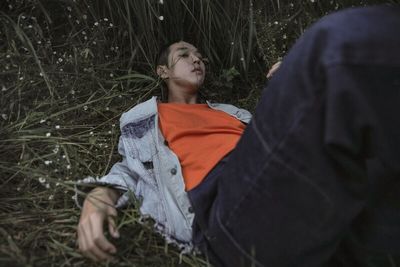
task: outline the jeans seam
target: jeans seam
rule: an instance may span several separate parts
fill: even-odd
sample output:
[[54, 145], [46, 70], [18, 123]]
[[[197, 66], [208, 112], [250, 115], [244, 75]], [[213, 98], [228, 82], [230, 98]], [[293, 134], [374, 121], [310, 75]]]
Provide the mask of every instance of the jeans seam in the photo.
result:
[[[261, 175], [270, 163], [274, 159], [281, 164], [286, 168], [296, 174], [309, 184], [308, 179], [302, 174], [288, 165], [273, 153], [278, 149], [279, 149], [286, 143], [287, 137], [289, 137], [293, 131], [297, 129], [302, 126], [301, 121], [308, 113], [305, 109], [296, 119], [293, 125], [276, 145], [272, 149], [268, 146], [267, 151], [269, 150], [270, 155], [267, 158], [267, 160], [264, 165], [259, 172], [255, 177], [254, 182], [251, 183], [246, 193], [242, 195], [241, 199], [239, 200], [237, 204], [232, 210], [230, 214], [226, 220], [226, 225], [229, 226], [232, 218], [237, 210], [241, 205], [241, 204], [248, 196], [251, 191], [253, 191], [254, 187], [259, 179]], [[258, 130], [254, 123], [252, 126], [256, 133], [264, 148], [268, 145], [265, 142], [264, 139], [262, 139]], [[326, 198], [328, 202], [331, 202], [329, 197], [313, 183], [310, 185], [319, 192]], [[315, 101], [313, 101], [311, 107], [318, 103], [316, 99]], [[311, 110], [308, 111], [311, 112]]]

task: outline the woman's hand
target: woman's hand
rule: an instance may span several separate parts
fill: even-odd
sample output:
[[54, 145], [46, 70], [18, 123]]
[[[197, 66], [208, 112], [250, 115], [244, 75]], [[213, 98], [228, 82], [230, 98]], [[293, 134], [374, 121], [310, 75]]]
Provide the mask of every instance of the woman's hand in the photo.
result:
[[273, 75], [279, 68], [282, 62], [280, 61], [279, 61], [275, 63], [271, 68], [267, 74], [267, 78], [270, 79]]
[[114, 205], [116, 202], [118, 195], [116, 191], [110, 188], [104, 187], [97, 187], [88, 194], [84, 202], [78, 227], [78, 241], [79, 249], [83, 255], [90, 258], [95, 261], [106, 260], [112, 259], [111, 253], [112, 254], [116, 253], [116, 247], [108, 241], [103, 232], [103, 224], [105, 220], [108, 225], [108, 230], [111, 236], [115, 238], [119, 238], [119, 233], [116, 226], [114, 218], [118, 215]]

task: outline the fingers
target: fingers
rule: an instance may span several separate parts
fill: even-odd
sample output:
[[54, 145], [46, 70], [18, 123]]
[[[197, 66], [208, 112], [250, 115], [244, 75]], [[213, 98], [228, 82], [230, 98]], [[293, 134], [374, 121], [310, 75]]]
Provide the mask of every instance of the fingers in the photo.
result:
[[116, 247], [107, 240], [104, 235], [103, 230], [103, 221], [105, 216], [102, 216], [96, 213], [92, 213], [79, 223], [78, 228], [78, 241], [79, 249], [83, 255], [95, 261], [108, 260], [112, 259], [112, 256], [110, 254], [116, 253]]
[[96, 262], [99, 261], [108, 259], [99, 249], [95, 247], [94, 243], [90, 241], [91, 239], [92, 238], [88, 237], [87, 232], [80, 229], [78, 229], [79, 237], [79, 249], [84, 256]]
[[103, 223], [98, 223], [99, 220], [92, 220], [90, 221], [91, 225], [91, 231], [92, 236], [91, 236], [94, 243], [94, 246], [95, 250], [98, 249], [105, 254], [105, 256], [111, 257], [107, 254], [110, 253], [115, 253], [116, 251], [116, 247], [105, 238], [103, 231]]
[[119, 238], [120, 235], [115, 222], [115, 217], [113, 216], [108, 216], [108, 226], [109, 232], [113, 238]]
[[277, 62], [272, 66], [267, 75], [267, 77], [268, 79], [272, 77], [275, 72], [277, 71], [280, 66], [282, 62], [280, 61]]

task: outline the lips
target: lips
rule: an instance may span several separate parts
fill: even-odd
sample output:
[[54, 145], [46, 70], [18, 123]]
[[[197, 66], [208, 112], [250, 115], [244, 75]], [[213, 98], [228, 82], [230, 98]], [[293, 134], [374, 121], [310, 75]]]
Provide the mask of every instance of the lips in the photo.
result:
[[202, 74], [203, 72], [201, 68], [195, 68], [191, 71], [194, 72]]

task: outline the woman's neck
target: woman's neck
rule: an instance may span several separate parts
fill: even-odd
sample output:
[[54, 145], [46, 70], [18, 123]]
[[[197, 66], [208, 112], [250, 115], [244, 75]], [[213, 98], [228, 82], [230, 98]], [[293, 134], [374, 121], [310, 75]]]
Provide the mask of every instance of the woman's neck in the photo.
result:
[[196, 104], [197, 102], [197, 98], [198, 98], [197, 94], [185, 94], [183, 93], [178, 95], [176, 94], [169, 94], [168, 97], [168, 103], [174, 103], [191, 104]]

